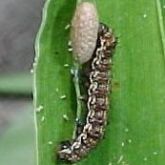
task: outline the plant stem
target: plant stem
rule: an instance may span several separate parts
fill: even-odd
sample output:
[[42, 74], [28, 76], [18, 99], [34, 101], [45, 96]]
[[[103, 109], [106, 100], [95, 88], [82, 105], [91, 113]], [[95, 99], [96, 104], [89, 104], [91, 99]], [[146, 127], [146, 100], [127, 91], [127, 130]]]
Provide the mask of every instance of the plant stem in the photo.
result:
[[81, 101], [81, 94], [80, 89], [79, 78], [80, 64], [79, 65], [76, 61], [74, 64], [74, 67], [73, 72], [74, 76], [73, 80], [74, 84], [76, 93], [77, 107], [76, 120], [75, 127], [73, 133], [73, 138], [75, 138], [76, 134], [77, 121], [80, 119], [82, 110]]

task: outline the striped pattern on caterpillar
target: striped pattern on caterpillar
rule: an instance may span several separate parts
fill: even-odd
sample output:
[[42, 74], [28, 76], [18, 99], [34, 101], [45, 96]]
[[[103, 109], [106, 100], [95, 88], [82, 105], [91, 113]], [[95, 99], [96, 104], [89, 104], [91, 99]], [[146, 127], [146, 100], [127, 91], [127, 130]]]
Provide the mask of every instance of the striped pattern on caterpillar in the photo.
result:
[[86, 119], [86, 123], [83, 128], [82, 131], [74, 140], [70, 141], [63, 142], [59, 151], [58, 152], [58, 157], [62, 160], [73, 163], [79, 160], [83, 157], [86, 156], [89, 151], [94, 147], [95, 147], [99, 140], [102, 139], [107, 121], [108, 102], [108, 96], [110, 89], [109, 69], [111, 68], [111, 64], [113, 52], [116, 44], [116, 40], [110, 29], [104, 24], [100, 23], [96, 47], [92, 57], [90, 65], [89, 82], [88, 94], [87, 107], [88, 111]]

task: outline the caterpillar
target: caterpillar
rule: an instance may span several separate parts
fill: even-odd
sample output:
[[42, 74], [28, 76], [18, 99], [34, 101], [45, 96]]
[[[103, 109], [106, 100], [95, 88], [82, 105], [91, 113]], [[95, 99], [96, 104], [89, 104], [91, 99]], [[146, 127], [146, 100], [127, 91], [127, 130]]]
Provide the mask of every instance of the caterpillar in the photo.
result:
[[85, 157], [90, 150], [96, 146], [98, 142], [103, 136], [105, 131], [105, 127], [107, 122], [107, 113], [109, 105], [108, 99], [108, 95], [110, 90], [110, 86], [109, 71], [111, 68], [113, 52], [116, 45], [116, 39], [112, 33], [111, 29], [108, 28], [106, 24], [100, 23], [99, 27], [98, 32], [96, 47], [91, 58], [90, 63], [89, 82], [89, 86], [87, 92], [88, 96], [87, 101], [87, 108], [88, 110], [86, 118], [86, 122], [81, 132], [76, 138], [71, 141], [66, 141], [62, 143], [60, 148], [58, 152], [58, 157], [62, 160], [72, 163], [79, 161], [81, 158]]

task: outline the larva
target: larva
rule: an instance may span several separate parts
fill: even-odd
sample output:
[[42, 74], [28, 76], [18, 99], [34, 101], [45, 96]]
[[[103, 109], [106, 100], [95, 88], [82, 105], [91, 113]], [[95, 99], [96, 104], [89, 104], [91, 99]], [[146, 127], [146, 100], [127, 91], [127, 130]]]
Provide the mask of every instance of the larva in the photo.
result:
[[82, 131], [74, 140], [70, 141], [66, 141], [66, 142], [61, 144], [61, 148], [58, 152], [58, 157], [62, 160], [73, 163], [79, 160], [83, 157], [86, 156], [89, 151], [94, 147], [95, 147], [98, 142], [103, 136], [107, 120], [108, 100], [108, 94], [110, 90], [110, 85], [109, 87], [110, 82], [109, 75], [109, 70], [111, 66], [111, 60], [116, 43], [115, 37], [114, 36], [109, 28], [104, 24], [100, 23], [100, 27], [99, 27], [96, 47], [94, 52], [90, 61], [89, 83], [88, 94], [87, 107], [88, 111], [86, 119], [86, 122], [82, 130]]
[[90, 59], [92, 55], [96, 45], [97, 35], [99, 24], [96, 8], [92, 3], [86, 2], [84, 2], [77, 5], [75, 13], [72, 20], [71, 27], [71, 38], [73, 51], [73, 55], [76, 60], [77, 61], [82, 64], [86, 62]]

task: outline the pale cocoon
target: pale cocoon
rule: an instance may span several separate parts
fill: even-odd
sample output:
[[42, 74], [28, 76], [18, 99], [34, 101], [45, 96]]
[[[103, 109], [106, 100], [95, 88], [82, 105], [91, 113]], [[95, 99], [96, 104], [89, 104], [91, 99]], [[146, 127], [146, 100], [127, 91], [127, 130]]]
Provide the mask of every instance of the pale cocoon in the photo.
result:
[[96, 8], [94, 4], [88, 2], [84, 2], [77, 5], [75, 13], [72, 20], [71, 27], [71, 39], [73, 51], [73, 55], [75, 59], [76, 60], [81, 64], [85, 63], [86, 62], [91, 58], [93, 53], [96, 46], [97, 37], [99, 25], [99, 22]]

